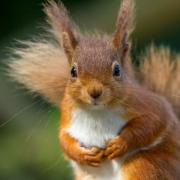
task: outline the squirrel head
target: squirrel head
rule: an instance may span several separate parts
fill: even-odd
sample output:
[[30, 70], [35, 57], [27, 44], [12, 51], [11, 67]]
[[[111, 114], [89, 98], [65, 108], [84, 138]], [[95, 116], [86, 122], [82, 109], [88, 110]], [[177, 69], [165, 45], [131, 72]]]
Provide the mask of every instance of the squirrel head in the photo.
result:
[[129, 56], [130, 46], [129, 37], [133, 29], [134, 15], [134, 5], [133, 0], [123, 0], [121, 6], [117, 20], [116, 27], [114, 34], [110, 36], [100, 36], [94, 37], [84, 36], [80, 34], [72, 21], [69, 17], [68, 13], [64, 6], [61, 4], [58, 5], [52, 1], [49, 1], [50, 5], [46, 6], [46, 12], [49, 18], [49, 21], [52, 26], [56, 36], [58, 40], [61, 44], [67, 57], [70, 66], [69, 73], [69, 80], [67, 84], [66, 93], [71, 96], [74, 101], [80, 105], [95, 106], [99, 107], [102, 106], [113, 106], [119, 103], [123, 99], [123, 95], [125, 90], [123, 87], [128, 81], [129, 63]]

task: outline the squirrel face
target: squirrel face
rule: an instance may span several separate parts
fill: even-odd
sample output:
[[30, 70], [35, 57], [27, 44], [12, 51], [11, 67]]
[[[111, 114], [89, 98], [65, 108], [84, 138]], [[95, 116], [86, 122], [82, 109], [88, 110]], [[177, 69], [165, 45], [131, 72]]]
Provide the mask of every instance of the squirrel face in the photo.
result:
[[109, 106], [115, 106], [121, 102], [123, 98], [123, 91], [121, 95], [119, 90], [124, 88], [121, 88], [125, 82], [125, 73], [121, 62], [119, 53], [112, 46], [109, 40], [105, 38], [106, 39], [98, 38], [88, 38], [82, 40], [79, 44], [74, 53], [73, 59], [70, 68], [70, 76], [69, 81], [67, 87], [67, 91], [70, 96], [80, 105], [93, 107], [97, 108]]
[[124, 87], [122, 88], [125, 81], [124, 72], [127, 67], [128, 62], [126, 60], [128, 56], [130, 48], [130, 43], [129, 38], [133, 30], [134, 24], [134, 13], [133, 9], [134, 5], [133, 1], [128, 1], [124, 3], [120, 9], [118, 16], [114, 33], [110, 36], [102, 36], [94, 37], [84, 36], [79, 30], [76, 25], [69, 16], [68, 12], [65, 7], [60, 3], [59, 7], [52, 0], [46, 8], [45, 6], [45, 11], [48, 16], [48, 21], [52, 27], [57, 40], [61, 45], [67, 57], [67, 59], [71, 67], [71, 76], [67, 86], [66, 87], [66, 93], [70, 95], [78, 104], [98, 106], [105, 106], [109, 105], [113, 106], [119, 103], [123, 99], [124, 95]]

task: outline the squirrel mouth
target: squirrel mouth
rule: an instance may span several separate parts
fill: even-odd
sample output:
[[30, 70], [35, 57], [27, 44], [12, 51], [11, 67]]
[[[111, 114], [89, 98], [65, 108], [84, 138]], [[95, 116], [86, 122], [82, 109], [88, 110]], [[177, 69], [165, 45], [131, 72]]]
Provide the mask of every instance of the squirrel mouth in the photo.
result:
[[97, 100], [92, 100], [91, 103], [92, 105], [96, 106], [100, 105]]
[[94, 110], [94, 107], [96, 109], [100, 109], [104, 108], [104, 104], [101, 103], [96, 100], [91, 102], [91, 106]]
[[95, 100], [92, 104], [95, 106], [99, 105]]

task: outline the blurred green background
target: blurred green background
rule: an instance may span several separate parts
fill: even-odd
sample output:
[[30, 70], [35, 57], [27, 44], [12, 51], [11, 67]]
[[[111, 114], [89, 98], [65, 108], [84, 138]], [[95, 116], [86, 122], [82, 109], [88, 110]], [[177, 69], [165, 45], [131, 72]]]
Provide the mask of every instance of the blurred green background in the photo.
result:
[[[15, 83], [8, 80], [4, 72], [5, 71], [3, 63], [10, 55], [9, 47], [11, 48], [16, 46], [15, 40], [18, 39], [24, 40], [31, 39], [35, 36], [42, 35], [44, 32], [42, 27], [46, 25], [45, 17], [42, 4], [46, 1], [40, 0], [1, 0], [0, 5], [0, 180], [48, 180], [65, 180], [72, 179], [72, 175], [70, 165], [63, 160], [63, 156], [60, 149], [58, 141], [59, 110], [43, 101], [40, 97], [34, 97], [23, 90]], [[138, 56], [148, 45], [153, 42], [158, 46], [163, 45], [169, 46], [174, 52], [178, 52], [180, 49], [180, 0], [158, 0], [154, 1], [144, 0], [137, 0], [137, 26], [133, 36], [133, 55]], [[84, 31], [96, 31], [112, 33], [119, 7], [120, 0], [64, 0], [63, 2], [70, 11], [71, 15]]]

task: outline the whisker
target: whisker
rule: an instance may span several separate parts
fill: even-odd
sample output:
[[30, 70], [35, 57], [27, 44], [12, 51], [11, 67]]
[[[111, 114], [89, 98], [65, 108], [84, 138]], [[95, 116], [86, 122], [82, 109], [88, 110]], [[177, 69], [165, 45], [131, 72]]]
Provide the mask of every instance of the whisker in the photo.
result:
[[57, 167], [60, 163], [61, 160], [58, 156], [58, 160], [57, 158], [56, 161], [48, 167], [45, 169], [44, 168], [44, 173], [49, 171]]
[[52, 114], [50, 114], [53, 110], [51, 109], [50, 108], [47, 114], [49, 114], [51, 115], [48, 117], [46, 124], [45, 122], [43, 129], [44, 128], [45, 130], [48, 126], [51, 120], [51, 118]]
[[[47, 112], [46, 114], [47, 110], [47, 109], [43, 107], [39, 109], [40, 110], [36, 112], [38, 113], [42, 113], [40, 114], [44, 113], [40, 118], [40, 119], [36, 124], [35, 126], [31, 131], [27, 137], [25, 141], [28, 142], [38, 130], [38, 129], [42, 123], [44, 119], [47, 119]], [[41, 104], [43, 105], [46, 103]]]
[[25, 107], [18, 112], [14, 114], [11, 118], [4, 122], [5, 123], [0, 124], [0, 128], [4, 127], [6, 125], [12, 121], [17, 117], [23, 113], [25, 111], [29, 109], [39, 102], [39, 100], [35, 101], [37, 102], [32, 103], [29, 105]]

